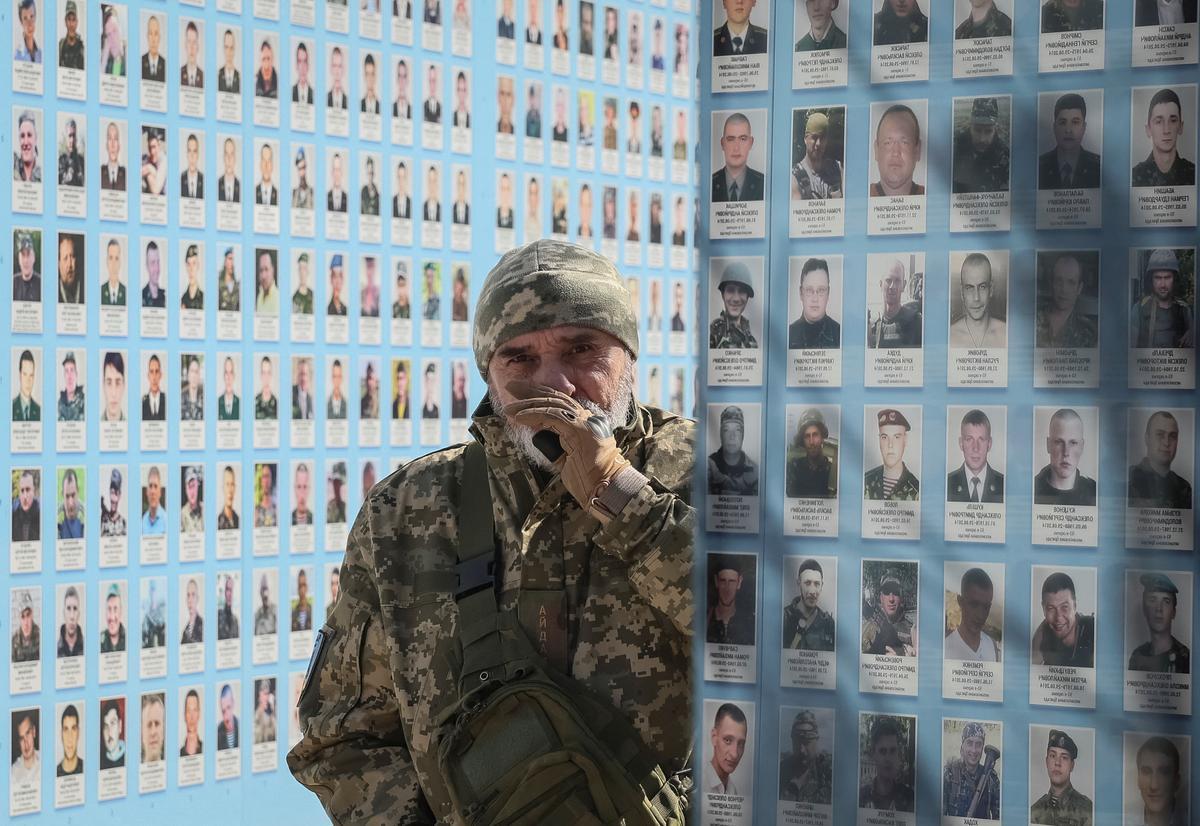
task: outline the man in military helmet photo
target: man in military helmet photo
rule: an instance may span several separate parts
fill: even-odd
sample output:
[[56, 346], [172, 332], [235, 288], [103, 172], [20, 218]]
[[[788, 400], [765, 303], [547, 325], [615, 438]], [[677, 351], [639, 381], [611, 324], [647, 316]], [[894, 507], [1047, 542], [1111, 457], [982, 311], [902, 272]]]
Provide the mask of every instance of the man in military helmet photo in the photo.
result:
[[995, 769], [980, 763], [985, 753], [987, 733], [984, 725], [977, 722], [968, 722], [962, 728], [959, 755], [947, 761], [943, 769], [942, 782], [942, 817], [962, 817], [1000, 821], [1000, 781]]
[[1192, 485], [1171, 467], [1176, 458], [1180, 439], [1180, 428], [1176, 416], [1169, 411], [1159, 410], [1150, 415], [1146, 423], [1144, 438], [1146, 453], [1139, 463], [1130, 467], [1128, 477], [1128, 508], [1164, 508], [1190, 510], [1193, 506]]
[[1168, 575], [1161, 573], [1147, 573], [1140, 576], [1140, 583], [1142, 587], [1141, 607], [1150, 639], [1136, 648], [1129, 657], [1128, 670], [1161, 673], [1190, 674], [1190, 648], [1173, 635], [1172, 630], [1178, 607], [1179, 589]]
[[[640, 339], [622, 276], [607, 258], [574, 244], [543, 239], [507, 252], [486, 277], [475, 306], [473, 343], [476, 365], [489, 390], [474, 413], [471, 441], [412, 460], [367, 492], [349, 533], [337, 602], [316, 643], [297, 711], [304, 734], [287, 758], [291, 772], [317, 795], [333, 821], [433, 824], [467, 818], [493, 823], [505, 812], [524, 810], [526, 823], [549, 823], [566, 811], [602, 816], [589, 781], [548, 770], [538, 756], [572, 748], [600, 768], [597, 779], [625, 822], [684, 824], [690, 768], [691, 658], [695, 598], [691, 587], [695, 512], [690, 503], [695, 441], [692, 422], [636, 402], [633, 387]], [[528, 727], [542, 698], [550, 702], [552, 730]], [[602, 751], [585, 745], [595, 737], [608, 744]]]
[[790, 731], [791, 751], [783, 754], [780, 761], [779, 800], [827, 805], [831, 803], [833, 759], [828, 751], [820, 750], [819, 743], [821, 736], [816, 715], [813, 711], [805, 709], [799, 711], [794, 717]]
[[746, 264], [740, 261], [734, 261], [726, 266], [717, 287], [723, 304], [722, 312], [710, 323], [709, 349], [758, 349], [758, 343], [746, 314], [749, 301], [755, 297], [751, 274]]
[[1035, 801], [1030, 807], [1030, 823], [1042, 826], [1093, 826], [1093, 805], [1091, 799], [1076, 790], [1072, 784], [1072, 776], [1078, 756], [1078, 747], [1073, 738], [1063, 730], [1051, 729], [1048, 734], [1045, 762], [1049, 783], [1049, 790]]
[[758, 496], [758, 466], [747, 454], [743, 448], [745, 433], [744, 413], [740, 407], [730, 405], [721, 412], [719, 425], [720, 447], [707, 457], [708, 495]]
[[1186, 295], [1181, 278], [1181, 263], [1174, 249], [1158, 248], [1150, 252], [1142, 276], [1142, 289], [1132, 308], [1130, 322], [1130, 346], [1135, 348], [1174, 349], [1192, 349], [1195, 343], [1194, 317], [1193, 308], [1179, 296]]
[[[837, 499], [837, 465], [827, 454], [826, 444], [830, 434], [823, 414], [819, 408], [808, 408], [802, 412], [795, 436], [795, 442], [800, 454], [788, 459], [785, 474], [785, 490], [787, 498], [808, 498]], [[836, 460], [837, 448], [832, 447], [828, 449]]]
[[896, 409], [886, 408], [878, 411], [876, 418], [878, 429], [879, 451], [882, 463], [864, 473], [864, 498], [868, 500], [892, 500], [915, 501], [920, 499], [920, 482], [904, 461], [911, 426], [903, 413]]

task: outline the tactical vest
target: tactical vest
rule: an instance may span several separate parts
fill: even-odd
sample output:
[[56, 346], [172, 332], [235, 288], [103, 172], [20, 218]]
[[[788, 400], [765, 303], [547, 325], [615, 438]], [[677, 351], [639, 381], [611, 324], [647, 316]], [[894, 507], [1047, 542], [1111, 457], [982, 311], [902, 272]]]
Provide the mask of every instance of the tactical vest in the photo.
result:
[[436, 718], [437, 763], [455, 809], [457, 822], [471, 826], [540, 826], [544, 824], [683, 826], [687, 821], [690, 768], [668, 778], [629, 721], [607, 700], [553, 667], [540, 655], [514, 612], [499, 610], [494, 577], [500, 572], [484, 447], [472, 441], [464, 452], [462, 513], [472, 517], [461, 521], [456, 571], [429, 571], [417, 576], [416, 591], [453, 591], [459, 614], [454, 656], [459, 660], [458, 699]]

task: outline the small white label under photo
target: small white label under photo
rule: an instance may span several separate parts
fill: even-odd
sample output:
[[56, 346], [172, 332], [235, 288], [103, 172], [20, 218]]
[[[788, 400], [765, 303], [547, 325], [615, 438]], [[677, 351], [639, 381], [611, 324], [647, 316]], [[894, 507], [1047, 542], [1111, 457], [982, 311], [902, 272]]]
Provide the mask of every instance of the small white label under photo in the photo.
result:
[[[1141, 10], [1143, 3], [1135, 10], [1135, 26], [1133, 30], [1132, 67], [1168, 66], [1196, 64], [1198, 59], [1198, 24], [1195, 20], [1164, 25], [1139, 25], [1136, 16]], [[1157, 23], [1158, 8], [1157, 2], [1150, 7]], [[1164, 3], [1164, 7], [1170, 7], [1170, 3]]]
[[[1105, 61], [1105, 34], [1102, 20], [1096, 28], [1079, 31], [1042, 32], [1039, 37], [1038, 60], [1038, 72], [1045, 73], [1097, 70], [1103, 70]], [[1095, 4], [1102, 8], [1104, 4]]]
[[[1031, 629], [1029, 687], [1031, 704], [1092, 709], [1096, 708], [1096, 653], [1098, 649], [1098, 624], [1102, 615], [1098, 612], [1097, 593], [1097, 568], [1033, 565], [1031, 578], [1030, 625]], [[1110, 613], [1106, 618], [1111, 622], [1115, 618]]]
[[1003, 663], [1005, 591], [1005, 566], [1001, 563], [983, 563], [948, 561], [944, 563], [944, 634], [942, 656], [942, 698], [1003, 703], [1004, 681]]
[[780, 683], [782, 687], [835, 690], [837, 671], [836, 636], [838, 568], [836, 556], [784, 556]]
[[1193, 574], [1186, 571], [1160, 571], [1126, 570], [1124, 584], [1124, 711], [1191, 716], [1192, 677], [1190, 666], [1191, 635], [1193, 610]]
[[[872, 46], [871, 57], [871, 83], [886, 83], [916, 81], [927, 81], [929, 77], [930, 50], [927, 42], [898, 43]], [[933, 9], [928, 4], [924, 9], [927, 13]]]

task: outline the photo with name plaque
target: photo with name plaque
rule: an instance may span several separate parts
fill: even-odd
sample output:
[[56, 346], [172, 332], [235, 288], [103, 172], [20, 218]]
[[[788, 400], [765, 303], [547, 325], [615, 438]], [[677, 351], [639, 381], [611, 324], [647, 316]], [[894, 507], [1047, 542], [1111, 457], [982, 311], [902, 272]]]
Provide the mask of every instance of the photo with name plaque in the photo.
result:
[[1062, 726], [1030, 725], [1029, 732], [1028, 786], [1030, 806], [1028, 822], [1033, 826], [1056, 826], [1061, 823], [1090, 824], [1094, 822], [1095, 770], [1097, 759], [1094, 729]]
[[8, 794], [10, 818], [41, 811], [42, 740], [39, 735], [40, 709], [36, 707], [13, 709], [10, 714], [10, 751], [7, 757], [11, 759]]
[[867, 343], [865, 381], [866, 387], [921, 387], [923, 383], [923, 352], [925, 257], [923, 252], [905, 253], [872, 253], [867, 256], [866, 289], [864, 293], [867, 321]]
[[737, 403], [733, 404], [709, 404], [707, 412], [706, 445], [713, 450], [707, 451], [707, 528], [713, 532], [757, 533], [759, 524], [759, 462], [761, 450], [761, 403]]
[[1056, 387], [1094, 388], [1099, 386], [1100, 250], [1038, 250], [1036, 255], [1034, 387]]
[[1198, 43], [1197, 0], [1136, 0], [1134, 6], [1132, 66], [1136, 67], [1184, 65], [1197, 63], [1200, 50]]
[[1038, 229], [1087, 229], [1100, 227], [1102, 218], [1101, 196], [1104, 110], [1104, 89], [1043, 93], [1038, 95], [1038, 144], [1036, 225]]
[[[928, 100], [893, 101], [872, 101], [870, 113], [871, 135], [867, 175], [869, 183], [868, 235], [924, 234], [926, 226], [927, 198], [925, 185], [927, 170], [924, 154], [923, 136], [927, 133]], [[887, 5], [895, 0], [882, 0]]]
[[1191, 760], [1191, 736], [1178, 734], [1158, 734], [1126, 731], [1123, 736], [1124, 748], [1123, 773], [1123, 826], [1144, 826], [1184, 824], [1191, 823], [1189, 803], [1195, 781]]
[[919, 562], [915, 560], [864, 559], [861, 564], [860, 598], [861, 640], [859, 663], [859, 692], [874, 693], [916, 697], [918, 689], [919, 571]]
[[708, 743], [703, 745], [702, 756], [705, 761], [703, 768], [701, 813], [704, 823], [714, 826], [749, 826], [753, 821], [753, 786], [755, 771], [755, 743], [750, 742], [751, 735], [756, 732], [755, 707], [754, 702], [712, 699], [704, 701], [702, 725], [705, 729], [712, 720]]
[[925, 81], [929, 79], [930, 52], [929, 48], [930, 17], [934, 3], [929, 0], [872, 0], [873, 10], [871, 65], [871, 83], [911, 81]]
[[832, 826], [832, 800], [835, 742], [835, 710], [827, 708], [806, 708], [782, 706], [780, 710], [779, 735], [780, 753], [777, 822], [787, 824], [805, 824], [809, 826]]
[[1129, 387], [1136, 388], [1196, 389], [1195, 349], [1196, 341], [1195, 305], [1196, 301], [1196, 248], [1131, 248], [1129, 277], [1130, 299], [1130, 330]]
[[986, 406], [979, 408], [951, 405], [947, 407], [946, 429], [946, 468], [945, 535], [947, 541], [994, 543], [1003, 543], [1006, 535], [1005, 475], [1007, 467], [1007, 409], [1003, 406]]
[[712, 112], [711, 127], [711, 165], [714, 170], [711, 181], [711, 198], [709, 223], [710, 239], [763, 238], [766, 232], [766, 183], [769, 175], [767, 151], [768, 112], [764, 109], [751, 109], [743, 111], [721, 110]]
[[942, 763], [942, 787], [941, 826], [974, 826], [986, 822], [1000, 822], [1001, 809], [1003, 726], [1002, 722], [943, 718], [941, 745]]
[[1196, 177], [1197, 139], [1197, 84], [1181, 84], [1175, 87], [1135, 87], [1131, 89], [1130, 118], [1130, 155], [1131, 159], [1129, 217], [1130, 227], [1195, 227], [1197, 223], [1197, 184]]
[[834, 690], [836, 686], [836, 630], [838, 569], [836, 556], [788, 556], [784, 558], [783, 573], [782, 646], [781, 685], [787, 687]]
[[949, 387], [1006, 387], [1008, 383], [1008, 332], [1009, 250], [988, 250], [968, 252], [951, 252], [949, 262], [949, 313], [947, 383]]
[[1011, 226], [1011, 138], [1012, 98], [1007, 95], [954, 98], [952, 112], [952, 188], [950, 228], [952, 232], [981, 231], [1008, 231]]
[[942, 697], [949, 699], [970, 700], [999, 703], [1003, 701], [1004, 682], [1003, 661], [1005, 590], [1005, 566], [1001, 563], [948, 562], [944, 562], [944, 632], [942, 674]]
[[1192, 681], [1190, 667], [1190, 652], [1194, 606], [1193, 574], [1185, 571], [1158, 571], [1128, 570], [1125, 574], [1124, 660], [1124, 707], [1126, 711], [1191, 715]]
[[757, 677], [756, 611], [758, 592], [757, 559], [753, 554], [719, 553], [708, 553], [707, 566], [707, 597], [705, 655], [705, 680], [721, 682], [754, 683]]
[[1105, 62], [1105, 24], [1106, 0], [1039, 0], [1040, 12], [1040, 27], [1038, 72], [1045, 73], [1103, 69]]
[[1100, 428], [1098, 407], [1034, 407], [1033, 428], [1033, 467], [1039, 468], [1033, 479], [1033, 511], [1032, 540], [1035, 545], [1055, 545], [1081, 547], [1096, 547], [1098, 542], [1098, 493]]
[[[734, 258], [712, 257], [709, 266], [709, 288], [708, 385], [713, 386], [760, 386], [763, 379], [764, 357], [761, 342], [766, 341], [763, 320], [764, 259], [759, 255]], [[677, 281], [676, 288], [682, 301], [683, 283]], [[683, 327], [684, 315], [679, 313], [677, 319]]]
[[921, 438], [922, 408], [916, 405], [902, 406], [896, 408], [867, 405], [864, 409], [863, 452], [865, 472], [863, 478], [862, 537], [867, 538], [918, 540], [921, 534], [920, 512]]
[[792, 109], [792, 144], [789, 183], [789, 237], [844, 236], [845, 210], [844, 168], [846, 140], [846, 106], [826, 106]]
[[87, 705], [78, 699], [74, 702], [57, 703], [55, 707], [55, 718], [58, 728], [56, 740], [55, 764], [54, 803], [55, 809], [81, 805], [86, 802], [86, 782], [84, 753], [86, 738], [84, 721]]
[[786, 432], [788, 439], [785, 455], [785, 497], [784, 531], [786, 535], [836, 537], [839, 530], [839, 502], [841, 407], [836, 405], [787, 405], [786, 410]]
[[962, 78], [1013, 75], [1013, 24], [1014, 0], [954, 0], [954, 27], [953, 78]]
[[1192, 482], [1195, 478], [1194, 453], [1195, 447], [1194, 410], [1190, 408], [1131, 408], [1128, 413], [1127, 442], [1128, 482], [1125, 521], [1126, 529], [1125, 544], [1127, 548], [1194, 550], [1195, 519]]
[[858, 724], [857, 826], [913, 826], [917, 823], [915, 794], [917, 727], [917, 716], [869, 712], [859, 712]]
[[848, 37], [851, 0], [794, 0], [794, 44], [792, 66], [792, 89], [802, 89], [841, 86], [847, 85], [848, 69]]
[[1031, 666], [1029, 676], [1030, 704], [1092, 709], [1096, 707], [1096, 668], [1098, 605], [1097, 568], [1033, 565], [1031, 577]]
[[788, 322], [788, 367], [787, 386], [842, 386], [842, 331], [839, 319], [843, 318], [844, 271], [842, 255], [830, 255], [818, 257], [789, 257]]
[[712, 92], [739, 92], [766, 91], [769, 81], [769, 60], [768, 29], [771, 23], [771, 0], [713, 0]]

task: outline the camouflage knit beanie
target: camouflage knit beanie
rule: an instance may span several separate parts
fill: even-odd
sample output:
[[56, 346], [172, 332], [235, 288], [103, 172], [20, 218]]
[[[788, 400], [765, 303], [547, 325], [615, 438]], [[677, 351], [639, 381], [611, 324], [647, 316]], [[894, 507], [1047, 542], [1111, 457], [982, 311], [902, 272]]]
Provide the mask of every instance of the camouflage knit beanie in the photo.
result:
[[475, 313], [473, 347], [479, 372], [486, 380], [488, 366], [495, 351], [507, 341], [526, 333], [567, 325], [587, 327], [607, 332], [619, 340], [637, 358], [639, 348], [637, 320], [631, 308], [627, 290], [616, 268], [607, 258], [576, 244], [542, 239], [511, 250], [501, 257], [484, 282]]

